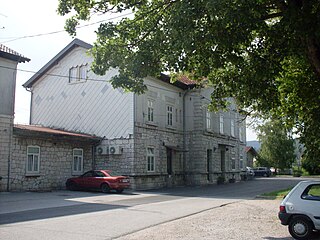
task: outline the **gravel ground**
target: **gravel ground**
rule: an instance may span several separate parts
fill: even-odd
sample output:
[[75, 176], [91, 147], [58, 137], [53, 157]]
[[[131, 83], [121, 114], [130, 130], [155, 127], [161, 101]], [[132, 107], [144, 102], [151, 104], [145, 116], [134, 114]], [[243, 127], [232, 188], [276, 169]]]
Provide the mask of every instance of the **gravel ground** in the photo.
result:
[[282, 226], [277, 216], [280, 200], [266, 200], [256, 199], [254, 200], [246, 200], [203, 212], [194, 215], [155, 226], [118, 238], [118, 240], [132, 240], [151, 239], [155, 240], [172, 239], [207, 239], [214, 240], [212, 239], [222, 240], [239, 239], [252, 240], [256, 239], [277, 240], [292, 240], [286, 226]]

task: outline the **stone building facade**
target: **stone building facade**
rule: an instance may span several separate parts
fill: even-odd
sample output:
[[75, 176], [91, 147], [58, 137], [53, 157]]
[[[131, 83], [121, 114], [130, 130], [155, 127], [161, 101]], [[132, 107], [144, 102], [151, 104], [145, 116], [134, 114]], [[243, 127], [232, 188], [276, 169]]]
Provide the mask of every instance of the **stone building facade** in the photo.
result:
[[[9, 191], [45, 191], [55, 189], [64, 189], [66, 180], [72, 176], [76, 176], [84, 172], [94, 168], [94, 151], [95, 147], [100, 141], [100, 139], [92, 136], [67, 132], [65, 131], [49, 129], [41, 127], [25, 125], [15, 125], [13, 129], [13, 136], [11, 144], [11, 150], [12, 154], [10, 163], [9, 182]], [[79, 161], [81, 165], [80, 171], [75, 171], [75, 161]], [[36, 152], [29, 150], [36, 149]], [[76, 154], [77, 150], [81, 154]]]
[[14, 112], [15, 92], [17, 64], [27, 62], [31, 60], [27, 58], [7, 47], [1, 44], [0, 45], [0, 111], [0, 191], [10, 190], [8, 189], [9, 180], [11, 155], [12, 151], [11, 146], [13, 132]]
[[[240, 175], [246, 166], [245, 159], [245, 126], [234, 102], [230, 99], [231, 104], [229, 111], [213, 113], [208, 110], [210, 94], [213, 90], [209, 86], [199, 85], [188, 79], [180, 79], [172, 83], [167, 75], [162, 75], [158, 78], [148, 77], [144, 79], [146, 85], [148, 89], [144, 94], [125, 93], [119, 89], [113, 89], [108, 80], [118, 72], [113, 68], [103, 76], [98, 76], [89, 70], [93, 60], [86, 52], [92, 46], [76, 38], [60, 52], [23, 85], [32, 93], [31, 124], [44, 126], [53, 129], [64, 129], [71, 132], [80, 132], [101, 138], [101, 142], [96, 147], [92, 167], [96, 169], [108, 169], [115, 170], [124, 175], [130, 176], [132, 189], [146, 189], [187, 185], [194, 185], [215, 184], [219, 177], [236, 181], [240, 179]], [[76, 79], [72, 74], [77, 71]]]

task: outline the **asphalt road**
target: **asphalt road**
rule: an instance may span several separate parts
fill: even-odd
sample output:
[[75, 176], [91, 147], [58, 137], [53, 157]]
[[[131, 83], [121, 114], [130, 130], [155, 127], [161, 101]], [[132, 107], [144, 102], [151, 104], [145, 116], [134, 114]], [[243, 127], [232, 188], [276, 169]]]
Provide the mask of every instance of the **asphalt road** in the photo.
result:
[[122, 194], [104, 194], [96, 192], [80, 192], [60, 191], [45, 193], [0, 193], [0, 239], [12, 240], [17, 239], [31, 240], [44, 239], [66, 239], [70, 240], [93, 239], [113, 239], [124, 236], [165, 223], [181, 219], [234, 203], [252, 199], [263, 193], [290, 187], [304, 179], [298, 178], [258, 178], [251, 181], [230, 184], [201, 187], [184, 187], [151, 191], [129, 192]]

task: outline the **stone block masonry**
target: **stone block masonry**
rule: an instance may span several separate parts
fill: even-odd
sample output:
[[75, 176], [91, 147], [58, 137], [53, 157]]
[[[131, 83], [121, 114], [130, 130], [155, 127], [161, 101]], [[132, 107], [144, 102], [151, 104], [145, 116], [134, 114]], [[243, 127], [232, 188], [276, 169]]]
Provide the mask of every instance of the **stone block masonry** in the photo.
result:
[[[60, 141], [52, 139], [46, 139], [28, 138], [14, 135], [12, 145], [12, 155], [10, 179], [10, 191], [42, 191], [58, 189], [64, 189], [66, 180], [74, 175], [72, 171], [73, 155], [73, 148], [79, 148], [83, 149], [83, 172], [92, 169], [92, 149], [90, 144], [80, 143], [76, 141]], [[40, 146], [40, 170], [38, 174], [33, 174], [31, 175], [26, 173], [27, 153], [27, 146]]]
[[8, 182], [8, 170], [9, 166], [10, 150], [10, 145], [11, 141], [12, 131], [13, 118], [9, 116], [5, 115], [0, 115], [0, 191], [6, 191]]

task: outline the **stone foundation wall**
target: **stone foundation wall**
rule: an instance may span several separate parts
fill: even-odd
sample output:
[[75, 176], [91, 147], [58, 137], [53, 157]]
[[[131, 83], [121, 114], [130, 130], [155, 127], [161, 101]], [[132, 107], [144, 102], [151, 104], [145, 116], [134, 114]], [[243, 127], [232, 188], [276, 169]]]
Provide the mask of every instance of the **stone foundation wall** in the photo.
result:
[[7, 189], [8, 177], [8, 169], [9, 165], [8, 162], [10, 155], [10, 144], [11, 140], [12, 132], [13, 117], [12, 117], [5, 115], [0, 115], [0, 191], [6, 191]]
[[[88, 144], [76, 142], [58, 141], [47, 139], [42, 139], [26, 138], [15, 136], [14, 135], [12, 145], [12, 155], [10, 181], [10, 191], [42, 191], [58, 189], [65, 189], [65, 183], [68, 178], [74, 176], [72, 172], [73, 152], [74, 148], [83, 148], [83, 172], [92, 169], [92, 147]], [[40, 146], [40, 173], [31, 175], [26, 174], [27, 148], [29, 146]]]

